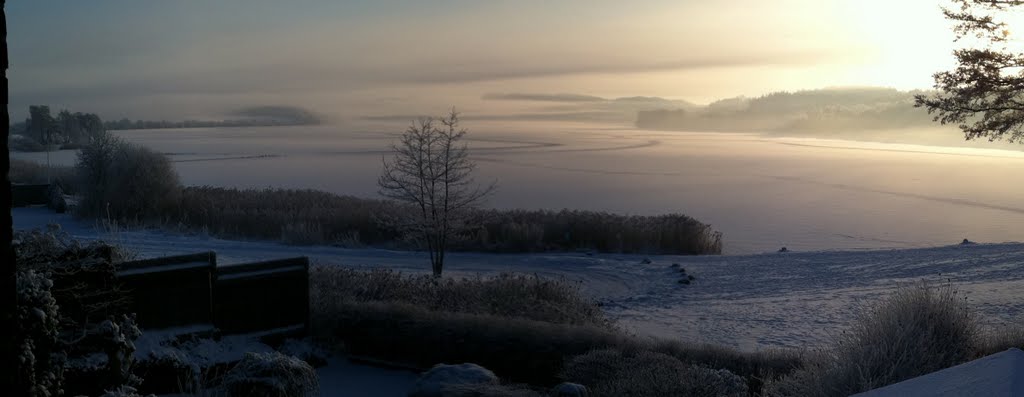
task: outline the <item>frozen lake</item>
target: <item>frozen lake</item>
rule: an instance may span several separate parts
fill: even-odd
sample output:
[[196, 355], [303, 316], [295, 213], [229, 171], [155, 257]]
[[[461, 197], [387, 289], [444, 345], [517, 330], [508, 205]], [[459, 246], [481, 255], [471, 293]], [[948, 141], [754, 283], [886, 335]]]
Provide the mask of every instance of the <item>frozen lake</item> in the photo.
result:
[[[465, 121], [472, 154], [479, 163], [479, 180], [498, 180], [499, 190], [487, 205], [502, 208], [586, 209], [635, 214], [683, 213], [713, 225], [724, 234], [725, 252], [733, 254], [773, 251], [783, 246], [800, 251], [814, 250], [929, 247], [956, 243], [965, 238], [981, 242], [1024, 241], [1024, 190], [1018, 181], [1024, 173], [1024, 153], [1004, 150], [967, 149], [825, 140], [763, 137], [753, 134], [663, 132], [570, 123]], [[358, 126], [283, 127], [121, 131], [123, 137], [171, 155], [185, 185], [310, 188], [373, 198], [383, 155], [405, 124], [379, 124]], [[55, 153], [54, 162], [73, 162], [73, 153]], [[44, 159], [46, 155], [15, 153], [16, 158]]]

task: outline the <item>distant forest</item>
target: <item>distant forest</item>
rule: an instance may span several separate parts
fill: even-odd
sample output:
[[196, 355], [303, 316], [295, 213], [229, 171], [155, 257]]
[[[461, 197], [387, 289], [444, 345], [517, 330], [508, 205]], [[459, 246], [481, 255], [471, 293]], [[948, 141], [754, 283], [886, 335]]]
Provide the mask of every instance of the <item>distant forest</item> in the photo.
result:
[[232, 114], [237, 119], [221, 120], [194, 120], [176, 121], [130, 120], [126, 118], [114, 121], [108, 121], [104, 123], [105, 128], [109, 130], [180, 128], [236, 127], [313, 125], [322, 123], [321, 119], [314, 114], [302, 108], [283, 106], [261, 106], [243, 109]]
[[56, 117], [52, 117], [49, 106], [37, 105], [29, 106], [30, 117], [23, 122], [16, 123], [10, 126], [9, 133], [11, 135], [10, 148], [16, 151], [43, 151], [49, 148], [69, 149], [76, 148], [87, 141], [91, 137], [101, 134], [105, 131], [104, 123], [97, 114], [79, 112], [73, 113], [66, 110], [61, 110]]
[[637, 112], [636, 124], [638, 128], [669, 130], [756, 132], [775, 132], [827, 134], [868, 130], [936, 126], [925, 110], [913, 106], [915, 94], [924, 93], [919, 91], [901, 91], [883, 88], [831, 88], [805, 91], [773, 93], [754, 98], [739, 97], [720, 100], [703, 107], [680, 109], [641, 110]]
[[172, 128], [277, 126], [286, 126], [319, 124], [323, 121], [312, 113], [300, 108], [281, 106], [265, 106], [246, 108], [231, 114], [238, 119], [214, 121], [188, 120], [184, 121], [152, 121], [124, 119], [104, 122], [98, 115], [91, 113], [71, 112], [63, 109], [54, 117], [51, 113], [50, 107], [45, 105], [31, 105], [29, 109], [29, 118], [11, 125], [9, 131], [11, 138], [10, 148], [16, 151], [44, 151], [48, 149], [74, 149], [79, 147], [91, 138], [109, 130]]

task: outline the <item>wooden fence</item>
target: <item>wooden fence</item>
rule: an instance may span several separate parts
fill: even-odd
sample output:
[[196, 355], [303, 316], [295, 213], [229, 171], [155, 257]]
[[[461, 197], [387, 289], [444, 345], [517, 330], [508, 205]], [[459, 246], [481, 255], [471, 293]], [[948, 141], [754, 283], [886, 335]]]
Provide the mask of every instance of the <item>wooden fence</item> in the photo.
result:
[[214, 324], [213, 311], [213, 281], [216, 265], [216, 256], [213, 251], [195, 254], [165, 257], [124, 263], [119, 265], [117, 275], [132, 300], [132, 308], [136, 314], [139, 325], [144, 328], [163, 328], [199, 324]]
[[307, 257], [295, 258], [218, 267], [214, 291], [215, 296], [214, 313], [217, 327], [227, 334], [263, 331], [273, 331], [277, 333], [301, 333], [308, 329], [309, 321], [309, 262]]
[[164, 328], [211, 324], [225, 334], [259, 333], [270, 334], [304, 334], [309, 328], [309, 260], [304, 257], [218, 267], [214, 251], [196, 254], [175, 256], [129, 262], [119, 265], [118, 277], [131, 297], [133, 309], [142, 328]]

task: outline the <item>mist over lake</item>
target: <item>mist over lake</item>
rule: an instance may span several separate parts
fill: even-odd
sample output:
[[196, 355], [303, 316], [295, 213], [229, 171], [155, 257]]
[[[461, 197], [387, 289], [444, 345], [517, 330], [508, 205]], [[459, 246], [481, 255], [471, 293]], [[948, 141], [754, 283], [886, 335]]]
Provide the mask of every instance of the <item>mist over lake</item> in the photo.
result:
[[[498, 180], [499, 189], [486, 205], [499, 208], [585, 209], [644, 215], [680, 212], [710, 224], [723, 233], [725, 254], [770, 252], [784, 246], [793, 251], [900, 247], [923, 247], [954, 244], [965, 238], [981, 242], [1023, 241], [1024, 193], [1013, 183], [1024, 171], [1024, 154], [1014, 151], [937, 147], [830, 140], [762, 137], [758, 134], [659, 132], [582, 123], [468, 121], [470, 151], [479, 164], [478, 181]], [[382, 123], [365, 125], [137, 130], [116, 132], [123, 138], [171, 155], [184, 184], [250, 188], [276, 187], [324, 190], [347, 195], [376, 198], [381, 159], [405, 123]], [[73, 163], [73, 152], [53, 153], [54, 162]], [[45, 159], [45, 153], [14, 153], [15, 158]]]

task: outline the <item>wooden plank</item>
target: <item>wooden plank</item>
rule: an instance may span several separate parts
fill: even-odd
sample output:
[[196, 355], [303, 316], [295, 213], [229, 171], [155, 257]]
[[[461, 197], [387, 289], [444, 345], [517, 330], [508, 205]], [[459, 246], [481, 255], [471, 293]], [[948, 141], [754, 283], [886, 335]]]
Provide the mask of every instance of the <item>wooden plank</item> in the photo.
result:
[[217, 268], [217, 276], [214, 286], [214, 312], [215, 324], [225, 334], [249, 333], [264, 330], [293, 326], [298, 323], [303, 325], [303, 333], [309, 329], [309, 258], [302, 257], [221, 267]]
[[158, 328], [175, 327], [214, 322], [213, 311], [213, 282], [216, 257], [212, 251], [198, 254], [182, 255], [129, 262], [119, 265], [117, 276], [132, 299], [131, 307], [135, 311], [139, 325], [144, 328]]

